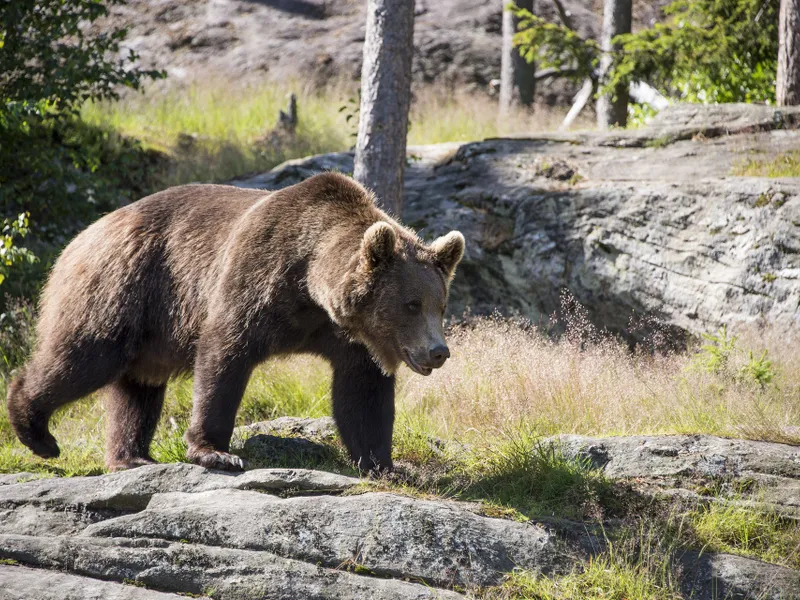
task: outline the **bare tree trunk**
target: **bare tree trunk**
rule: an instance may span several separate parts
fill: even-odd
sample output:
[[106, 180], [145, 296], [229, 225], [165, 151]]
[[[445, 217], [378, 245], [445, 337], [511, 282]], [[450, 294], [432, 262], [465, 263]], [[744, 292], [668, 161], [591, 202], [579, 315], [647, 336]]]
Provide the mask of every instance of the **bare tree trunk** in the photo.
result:
[[800, 105], [800, 0], [781, 0], [779, 24], [779, 46], [777, 76], [776, 97], [778, 106], [789, 106]]
[[[502, 15], [502, 35], [501, 78], [499, 102], [499, 109], [501, 117], [506, 115], [515, 107], [533, 105], [535, 90], [535, 65], [527, 63], [520, 54], [518, 48], [513, 47], [513, 37], [517, 30], [518, 19], [509, 11], [504, 9], [508, 2], [507, 0], [501, 0], [504, 8]], [[516, 5], [535, 14], [536, 0], [517, 0]]]
[[354, 178], [375, 192], [382, 207], [399, 217], [402, 211], [404, 170], [405, 166], [413, 45], [414, 0], [369, 0], [368, 6], [361, 81], [360, 115], [355, 157]]
[[[612, 42], [613, 38], [618, 35], [631, 32], [632, 16], [632, 0], [605, 0], [604, 9], [604, 17], [601, 41], [601, 48], [603, 52], [600, 64], [600, 79], [602, 83], [606, 76], [613, 61], [611, 52], [616, 49]], [[619, 86], [610, 94], [605, 94], [599, 97], [597, 103], [597, 120], [599, 129], [607, 129], [612, 126], [626, 127], [627, 121], [627, 111], [629, 98], [627, 86]]]

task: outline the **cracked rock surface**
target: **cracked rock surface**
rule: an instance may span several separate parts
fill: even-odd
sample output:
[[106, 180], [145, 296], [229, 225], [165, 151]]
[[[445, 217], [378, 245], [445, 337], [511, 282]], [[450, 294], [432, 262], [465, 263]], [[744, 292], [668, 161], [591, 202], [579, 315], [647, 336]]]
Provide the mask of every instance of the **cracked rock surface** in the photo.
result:
[[[625, 334], [632, 316], [653, 315], [677, 332], [710, 332], [721, 326], [765, 322], [788, 329], [800, 325], [800, 178], [733, 177], [734, 170], [751, 158], [762, 159], [800, 147], [800, 110], [751, 105], [675, 106], [664, 111], [646, 128], [621, 132], [550, 134], [534, 138], [500, 139], [409, 148], [403, 220], [428, 239], [458, 228], [467, 238], [466, 256], [453, 283], [449, 310], [459, 316], [467, 306], [477, 313], [489, 313], [498, 307], [544, 323], [559, 309], [559, 292], [566, 287], [590, 312], [591, 319], [612, 331]], [[328, 168], [352, 173], [352, 153], [337, 153], [286, 162], [273, 171], [234, 183], [244, 187], [282, 188]]]
[[[227, 600], [315, 598], [441, 599], [474, 598], [482, 589], [499, 583], [517, 567], [547, 576], [556, 576], [580, 567], [592, 553], [603, 550], [602, 539], [590, 536], [585, 524], [549, 520], [521, 522], [484, 516], [478, 505], [433, 498], [417, 498], [374, 490], [357, 478], [309, 469], [257, 469], [236, 475], [185, 464], [161, 464], [95, 477], [36, 479], [25, 473], [3, 476], [0, 491], [0, 600], [96, 598], [156, 600], [190, 594]], [[785, 491], [767, 499], [787, 510], [796, 510], [800, 459], [797, 447], [704, 436], [643, 436], [599, 438], [566, 435], [549, 439], [569, 457], [581, 457], [610, 476], [665, 490], [681, 490], [703, 500], [689, 483], [711, 479], [733, 482], [751, 478], [764, 488]], [[748, 558], [708, 552], [685, 551], [677, 555], [685, 597], [697, 600], [734, 599], [789, 600], [800, 597], [800, 572]], [[247, 432], [296, 435], [306, 432], [314, 439], [332, 435], [329, 419], [284, 419], [251, 425]]]

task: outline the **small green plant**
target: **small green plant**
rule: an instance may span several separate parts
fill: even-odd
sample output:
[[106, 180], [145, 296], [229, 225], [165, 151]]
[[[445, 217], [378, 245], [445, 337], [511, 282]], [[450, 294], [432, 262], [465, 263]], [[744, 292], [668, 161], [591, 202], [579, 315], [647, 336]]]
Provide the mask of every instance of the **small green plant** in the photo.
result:
[[738, 336], [728, 336], [727, 327], [723, 326], [714, 334], [703, 333], [702, 336], [708, 343], [701, 346], [700, 350], [694, 358], [694, 365], [710, 373], [719, 373], [725, 370], [731, 356], [735, 350]]
[[24, 247], [19, 246], [17, 238], [22, 239], [26, 237], [30, 231], [29, 224], [29, 212], [19, 213], [15, 219], [3, 219], [2, 236], [2, 245], [0, 245], [0, 285], [4, 282], [8, 275], [11, 268], [21, 263], [25, 262], [32, 264], [38, 260], [35, 254], [28, 249]]
[[763, 281], [767, 283], [771, 283], [777, 279], [776, 275], [772, 273], [766, 273], [761, 275], [762, 281]]
[[757, 358], [752, 351], [748, 351], [748, 361], [740, 370], [740, 377], [745, 380], [753, 381], [762, 387], [767, 385], [772, 382], [776, 374], [771, 360], [767, 359], [768, 350], [764, 350], [761, 355]]

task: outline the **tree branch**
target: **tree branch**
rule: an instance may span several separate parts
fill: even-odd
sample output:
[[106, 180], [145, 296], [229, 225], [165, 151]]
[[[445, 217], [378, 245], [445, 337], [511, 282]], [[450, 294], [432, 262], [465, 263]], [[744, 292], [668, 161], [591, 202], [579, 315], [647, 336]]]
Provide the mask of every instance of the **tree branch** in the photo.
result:
[[575, 31], [575, 29], [572, 23], [569, 15], [564, 6], [563, 2], [560, 0], [553, 0], [553, 4], [554, 3], [559, 14], [560, 19], [565, 26], [569, 29]]

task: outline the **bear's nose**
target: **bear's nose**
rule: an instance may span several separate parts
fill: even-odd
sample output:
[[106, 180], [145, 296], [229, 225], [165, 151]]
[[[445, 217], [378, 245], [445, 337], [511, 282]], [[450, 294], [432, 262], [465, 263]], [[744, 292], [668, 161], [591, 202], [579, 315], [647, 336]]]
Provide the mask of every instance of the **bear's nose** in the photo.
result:
[[438, 368], [442, 366], [446, 360], [450, 357], [450, 353], [448, 347], [442, 344], [437, 344], [430, 348], [429, 352], [429, 356], [431, 364], [434, 368]]

